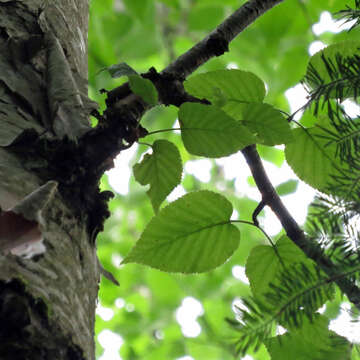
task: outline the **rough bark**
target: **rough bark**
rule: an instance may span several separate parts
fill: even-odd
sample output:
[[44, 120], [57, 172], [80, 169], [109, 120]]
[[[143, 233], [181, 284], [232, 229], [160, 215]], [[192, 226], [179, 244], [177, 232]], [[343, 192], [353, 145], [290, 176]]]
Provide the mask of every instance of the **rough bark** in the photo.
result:
[[[109, 168], [115, 155], [138, 139], [145, 131], [139, 124], [141, 116], [149, 107], [129, 90], [127, 85], [108, 92], [107, 108], [96, 128], [91, 129], [86, 119], [95, 107], [86, 97], [87, 57], [87, 32], [88, 0], [0, 0], [0, 316], [0, 359], [94, 359], [94, 320], [100, 270], [96, 255], [95, 238], [108, 214], [106, 204], [109, 193], [100, 193], [98, 187], [99, 180], [105, 169]], [[152, 80], [158, 89], [162, 103], [179, 105], [189, 99], [182, 86], [183, 79], [213, 56], [219, 56], [227, 51], [229, 42], [253, 21], [282, 0], [250, 0], [206, 38], [161, 72], [151, 71], [144, 75]], [[285, 213], [284, 228], [290, 222], [297, 235], [297, 226]], [[255, 164], [248, 158], [249, 165]], [[264, 175], [258, 185], [264, 182]]]
[[88, 0], [43, 1], [39, 0], [14, 1], [0, 0], [0, 251], [0, 359], [94, 359], [94, 322], [99, 276], [99, 269], [94, 241], [94, 237], [99, 229], [92, 212], [98, 196], [97, 179], [90, 181], [88, 200], [94, 195], [93, 203], [79, 196], [84, 187], [81, 169], [77, 163], [82, 159], [68, 156], [76, 146], [77, 138], [88, 131], [87, 119], [92, 106], [85, 96], [87, 89], [87, 34]]

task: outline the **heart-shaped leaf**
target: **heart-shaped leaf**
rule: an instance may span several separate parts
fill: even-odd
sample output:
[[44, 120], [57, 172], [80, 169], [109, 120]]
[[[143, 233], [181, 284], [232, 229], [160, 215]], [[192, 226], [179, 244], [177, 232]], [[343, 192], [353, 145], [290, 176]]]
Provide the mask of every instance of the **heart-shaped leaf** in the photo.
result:
[[239, 230], [229, 222], [233, 209], [231, 204], [225, 197], [210, 191], [200, 191], [187, 194], [161, 210], [149, 223], [138, 241], [129, 254], [122, 263], [141, 263], [168, 272], [196, 273], [208, 271], [224, 263], [233, 253], [239, 245]]
[[153, 152], [152, 154], [146, 154], [141, 162], [135, 165], [133, 169], [136, 181], [143, 185], [150, 184], [150, 188], [147, 193], [152, 203], [155, 212], [157, 212], [161, 204], [170, 193], [181, 181], [182, 165], [180, 154], [176, 146], [172, 143], [166, 140], [156, 140], [152, 146]]

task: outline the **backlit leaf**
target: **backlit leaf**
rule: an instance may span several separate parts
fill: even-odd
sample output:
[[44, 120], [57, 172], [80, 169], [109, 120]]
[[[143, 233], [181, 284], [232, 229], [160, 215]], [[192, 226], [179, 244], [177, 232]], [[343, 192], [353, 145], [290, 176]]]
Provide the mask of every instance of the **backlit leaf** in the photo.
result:
[[269, 289], [268, 285], [276, 280], [277, 275], [285, 269], [282, 267], [297, 262], [303, 262], [307, 260], [302, 251], [295, 245], [292, 242], [287, 236], [283, 236], [276, 242], [276, 251], [271, 245], [260, 245], [252, 249], [248, 258], [246, 265], [246, 274], [250, 282], [250, 285], [254, 296], [260, 296], [270, 290]]
[[297, 188], [298, 184], [298, 181], [296, 180], [289, 180], [287, 181], [282, 183], [276, 187], [276, 191], [280, 197], [281, 196], [282, 196], [290, 194], [295, 192]]
[[172, 143], [166, 140], [158, 140], [153, 143], [153, 154], [146, 154], [141, 162], [135, 165], [133, 169], [135, 178], [140, 184], [145, 185], [150, 184], [150, 188], [147, 193], [152, 203], [155, 212], [157, 212], [161, 204], [170, 193], [181, 181], [182, 165], [180, 154], [176, 146]]
[[294, 139], [288, 122], [280, 111], [267, 104], [261, 103], [252, 103], [247, 105], [243, 112], [243, 122], [256, 136], [258, 143], [270, 146], [291, 142]]
[[122, 263], [141, 263], [168, 272], [196, 273], [208, 271], [217, 267], [225, 262], [239, 246], [239, 230], [229, 222], [233, 209], [231, 203], [224, 197], [216, 193], [208, 191], [200, 191], [187, 194], [161, 210], [150, 222], [129, 254]]
[[130, 75], [128, 77], [131, 90], [137, 95], [141, 97], [144, 101], [152, 105], [156, 105], [158, 102], [158, 96], [157, 91], [153, 83], [148, 79], [142, 78], [141, 76], [135, 75]]
[[185, 103], [181, 105], [179, 112], [179, 119], [181, 127], [181, 133], [182, 139], [187, 150], [192, 154], [215, 158], [229, 155], [236, 152], [248, 145], [255, 143], [255, 138], [245, 126], [243, 126], [220, 109], [214, 106], [205, 105], [196, 103]]
[[272, 360], [286, 360], [290, 359], [297, 360], [311, 359], [342, 360], [349, 360], [351, 357], [351, 344], [345, 338], [338, 335], [334, 332], [328, 329], [329, 320], [325, 316], [318, 314], [314, 314], [313, 322], [304, 318], [304, 325], [299, 329], [295, 329], [283, 335], [272, 338], [266, 342], [266, 346], [269, 351]]
[[239, 103], [262, 102], [265, 95], [265, 87], [263, 81], [254, 74], [250, 72], [243, 71], [235, 69], [230, 69], [228, 70], [219, 70], [208, 72], [193, 76], [186, 80], [184, 84], [186, 91], [195, 96], [201, 98], [205, 98], [211, 102], [215, 101], [219, 98], [218, 94], [222, 92], [222, 96], [226, 98], [228, 102]]
[[[355, 55], [360, 56], [360, 41], [356, 40], [346, 40], [329, 46], [313, 55], [309, 61], [305, 78], [306, 84], [311, 88], [316, 88], [319, 83], [318, 79], [313, 79], [314, 70], [323, 81], [321, 82], [322, 86], [330, 83], [340, 78], [336, 73], [339, 73], [337, 63], [340, 55], [344, 59], [351, 57]], [[345, 86], [343, 92], [343, 96], [349, 95], [346, 85], [347, 85], [347, 81], [342, 79], [341, 84]], [[333, 78], [330, 76], [329, 71], [330, 67], [333, 71]]]
[[294, 140], [293, 142], [286, 144], [285, 151], [286, 160], [298, 177], [313, 187], [321, 191], [326, 192], [329, 186], [333, 181], [335, 176], [340, 176], [341, 165], [335, 156], [336, 152], [336, 145], [333, 143], [329, 145], [327, 140], [321, 137], [319, 137], [325, 134], [318, 128], [315, 127], [304, 130], [305, 129], [297, 129], [293, 130]]

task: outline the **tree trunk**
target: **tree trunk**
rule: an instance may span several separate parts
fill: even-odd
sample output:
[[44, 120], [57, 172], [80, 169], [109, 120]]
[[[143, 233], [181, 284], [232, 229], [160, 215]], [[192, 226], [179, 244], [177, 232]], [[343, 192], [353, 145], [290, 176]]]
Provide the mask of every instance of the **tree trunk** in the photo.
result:
[[84, 171], [85, 165], [78, 149], [78, 138], [90, 129], [87, 120], [93, 104], [87, 99], [87, 36], [88, 0], [45, 1], [41, 0], [0, 0], [0, 252], [0, 359], [94, 359], [94, 321], [99, 279], [99, 269], [94, 240], [106, 213], [98, 191], [99, 176], [89, 177]]

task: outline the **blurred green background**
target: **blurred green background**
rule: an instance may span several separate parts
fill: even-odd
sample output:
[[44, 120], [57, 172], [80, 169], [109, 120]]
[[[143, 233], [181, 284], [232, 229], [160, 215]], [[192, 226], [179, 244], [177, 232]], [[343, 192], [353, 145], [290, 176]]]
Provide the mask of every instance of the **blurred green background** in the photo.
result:
[[[126, 256], [153, 215], [152, 207], [146, 195], [147, 188], [135, 183], [127, 164], [134, 165], [149, 147], [140, 145], [121, 153], [111, 182], [105, 175], [102, 183], [103, 189], [113, 189], [109, 184], [119, 182], [119, 192], [110, 203], [112, 217], [106, 222], [105, 231], [98, 237], [98, 255], [104, 267], [113, 273], [120, 283], [120, 288], [103, 278], [101, 282], [98, 313], [96, 321], [97, 347], [96, 351], [98, 359], [152, 360], [193, 359], [197, 360], [234, 359], [229, 343], [236, 335], [224, 321], [225, 317], [234, 318], [232, 307], [238, 298], [251, 294], [243, 274], [244, 265], [250, 249], [266, 240], [258, 230], [242, 225], [240, 247], [226, 264], [211, 272], [200, 275], [187, 275], [169, 274], [134, 264], [120, 266], [121, 259]], [[125, 80], [111, 78], [107, 72], [99, 70], [124, 61], [139, 72], [146, 72], [152, 65], [159, 71], [201, 39], [227, 16], [242, 5], [245, 1], [231, 0], [90, 0], [89, 45], [89, 95], [104, 107], [104, 95], [100, 95], [99, 90], [104, 88], [110, 90]], [[235, 67], [253, 72], [265, 81], [268, 87], [265, 101], [285, 111], [291, 111], [285, 91], [298, 84], [304, 74], [309, 57], [309, 46], [318, 40], [327, 45], [345, 38], [358, 38], [359, 30], [336, 32], [324, 31], [320, 34], [312, 26], [318, 22], [323, 11], [333, 13], [345, 7], [346, 1], [324, 0], [286, 0], [253, 23], [230, 44], [230, 52], [207, 63], [198, 72]], [[168, 132], [146, 138], [147, 143], [165, 137], [178, 145], [185, 168], [181, 192], [199, 189], [211, 189], [225, 195], [233, 204], [240, 219], [249, 220], [257, 204], [253, 196], [247, 197], [253, 183], [243, 162], [234, 156], [232, 165], [241, 181], [226, 176], [224, 162], [209, 160], [205, 162], [189, 163], [196, 167], [209, 167], [207, 182], [202, 182], [191, 173], [191, 166], [186, 166], [186, 162], [198, 160], [183, 149], [178, 132]], [[148, 111], [141, 124], [150, 131], [174, 126], [177, 114], [176, 108], [160, 106]], [[264, 159], [274, 164], [283, 182], [289, 181], [288, 173], [280, 171], [285, 156], [279, 148], [260, 147], [259, 151]], [[264, 347], [251, 358], [261, 360], [270, 359]], [[283, 186], [284, 194], [297, 190], [293, 183], [288, 188]]]

